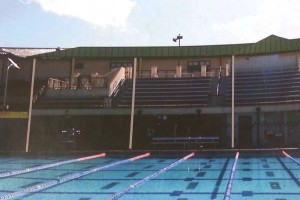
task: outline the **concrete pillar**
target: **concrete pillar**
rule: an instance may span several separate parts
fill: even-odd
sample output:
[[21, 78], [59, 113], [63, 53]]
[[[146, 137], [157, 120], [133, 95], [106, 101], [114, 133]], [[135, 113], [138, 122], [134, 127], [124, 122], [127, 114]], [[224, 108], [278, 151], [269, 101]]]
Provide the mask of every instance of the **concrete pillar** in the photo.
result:
[[139, 73], [137, 77], [140, 77], [141, 79], [142, 67], [142, 58], [139, 58], [139, 65], [138, 63], [139, 69]]
[[71, 89], [74, 85], [74, 79], [75, 65], [75, 58], [72, 58], [70, 70], [69, 81], [70, 79], [69, 86]]
[[260, 127], [260, 135], [259, 133], [260, 138], [260, 140], [259, 138], [260, 144], [258, 145], [263, 146], [264, 146], [265, 142], [265, 138], [264, 134], [265, 136], [265, 132], [264, 119], [265, 121], [264, 117], [264, 113], [262, 112], [261, 111], [260, 118], [260, 122], [262, 125]]
[[[228, 115], [227, 113], [226, 122], [227, 123], [226, 130], [226, 147], [231, 148], [232, 148], [232, 116], [230, 112]], [[235, 140], [234, 145], [234, 147], [238, 145], [238, 132], [237, 128], [234, 128], [234, 142]], [[234, 125], [235, 127], [237, 123], [238, 125], [238, 117], [236, 114], [234, 117], [234, 121], [235, 125]]]
[[297, 58], [298, 62], [298, 71], [300, 71], [300, 56], [299, 55], [297, 56], [298, 60]]
[[151, 78], [157, 78], [158, 77], [157, 70], [157, 66], [151, 66]]
[[225, 69], [225, 75], [226, 77], [230, 75], [230, 65], [228, 64], [226, 64]]
[[182, 66], [176, 66], [176, 76], [177, 78], [181, 78], [182, 76]]
[[288, 124], [287, 126], [288, 120], [288, 116], [287, 111], [284, 111], [283, 114], [283, 126], [284, 126], [283, 130], [283, 134], [284, 144], [287, 145], [288, 143]]
[[201, 68], [201, 77], [206, 77], [206, 65], [202, 65]]

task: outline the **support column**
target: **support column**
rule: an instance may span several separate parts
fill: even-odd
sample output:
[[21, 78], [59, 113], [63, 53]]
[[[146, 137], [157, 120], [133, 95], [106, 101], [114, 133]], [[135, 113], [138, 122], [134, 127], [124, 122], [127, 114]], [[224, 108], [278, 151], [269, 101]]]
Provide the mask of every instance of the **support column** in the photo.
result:
[[151, 66], [151, 78], [157, 78], [158, 76], [157, 70], [157, 66]]
[[206, 65], [202, 65], [201, 68], [201, 77], [206, 77], [207, 76], [207, 72], [206, 74], [207, 70], [207, 66]]
[[235, 137], [234, 139], [235, 126], [235, 122], [234, 117], [235, 119], [235, 115], [234, 111], [235, 113], [234, 107], [235, 109], [235, 104], [234, 97], [235, 93], [234, 88], [235, 90], [234, 85], [235, 87], [234, 80], [234, 72], [235, 74], [234, 69], [235, 69], [234, 62], [234, 55], [232, 55], [232, 100], [231, 105], [232, 103], [231, 110], [231, 148], [234, 148], [235, 146], [234, 141]]
[[141, 79], [142, 67], [142, 59], [140, 56], [139, 61], [139, 72], [138, 77], [140, 77]]
[[288, 118], [287, 111], [284, 111], [283, 114], [283, 127], [284, 125], [283, 131], [284, 129], [283, 135], [284, 141], [284, 145], [287, 145], [288, 144], [287, 140], [288, 142], [288, 124], [287, 126], [288, 122]]
[[297, 61], [298, 64], [298, 71], [300, 71], [300, 56], [298, 54], [297, 59], [298, 63]]
[[134, 120], [135, 100], [135, 96], [136, 80], [136, 74], [137, 62], [137, 58], [134, 58], [133, 75], [132, 97], [131, 112], [130, 128], [129, 145], [129, 149], [132, 149], [133, 139], [133, 134]]
[[226, 115], [226, 138], [225, 136], [226, 140], [226, 143], [224, 144], [226, 148], [232, 147], [231, 146], [231, 126], [232, 128], [231, 123], [231, 114], [229, 113], [227, 114]]
[[31, 81], [30, 98], [29, 104], [28, 121], [27, 131], [26, 140], [26, 148], [25, 150], [27, 154], [29, 151], [30, 134], [31, 126], [32, 109], [33, 97], [34, 82], [35, 76], [36, 60], [36, 58], [34, 58], [33, 61], [32, 72], [31, 77]]
[[265, 127], [264, 123], [265, 125], [264, 121], [265, 121], [264, 117], [264, 113], [262, 112], [261, 111], [260, 119], [262, 126], [260, 128], [260, 146], [264, 146], [265, 144]]
[[260, 127], [261, 122], [260, 118], [261, 112], [261, 108], [258, 106], [256, 109], [256, 146], [258, 146], [259, 148], [260, 144], [260, 140], [261, 142], [260, 137], [260, 133], [261, 131], [260, 132], [261, 125]]
[[182, 66], [176, 66], [176, 76], [175, 74], [176, 78], [181, 78], [182, 76]]
[[74, 78], [75, 66], [75, 58], [72, 58], [71, 63], [70, 73], [69, 78], [70, 82], [69, 83], [69, 88], [72, 88], [74, 82]]
[[230, 73], [229, 74], [230, 68], [229, 64], [226, 64], [225, 69], [225, 76], [228, 77]]

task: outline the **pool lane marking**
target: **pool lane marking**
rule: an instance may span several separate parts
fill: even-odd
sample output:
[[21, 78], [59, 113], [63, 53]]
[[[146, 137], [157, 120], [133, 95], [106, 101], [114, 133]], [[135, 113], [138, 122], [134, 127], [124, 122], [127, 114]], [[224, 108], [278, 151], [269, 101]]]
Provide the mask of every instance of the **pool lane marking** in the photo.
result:
[[236, 153], [236, 154], [234, 163], [231, 171], [230, 178], [228, 182], [226, 191], [224, 196], [224, 200], [230, 200], [230, 197], [232, 189], [233, 181], [235, 173], [238, 160], [239, 154], [239, 152]]
[[72, 163], [77, 162], [93, 159], [103, 157], [107, 156], [106, 155], [105, 153], [101, 153], [101, 154], [94, 155], [70, 160], [58, 162], [50, 164], [48, 164], [40, 166], [33, 167], [24, 169], [12, 171], [8, 172], [0, 173], [0, 178], [4, 178], [16, 175], [27, 173], [40, 170], [46, 169], [63, 165]]
[[284, 151], [282, 151], [282, 154], [286, 157], [294, 161], [296, 164], [300, 166], [300, 163], [288, 154]]
[[300, 186], [300, 182], [296, 176], [294, 174], [284, 163], [278, 156], [277, 158], [278, 162], [281, 164], [284, 169], [289, 175], [291, 178], [295, 183], [295, 185], [296, 183], [299, 188]]
[[166, 167], [165, 167], [154, 173], [139, 181], [133, 184], [121, 191], [116, 193], [107, 199], [108, 200], [114, 200], [119, 198], [135, 188], [150, 180], [170, 169], [174, 167], [180, 163], [186, 160], [195, 155], [194, 151], [193, 153], [190, 154], [171, 164]]
[[228, 164], [230, 160], [230, 158], [227, 158], [221, 170], [220, 169], [220, 173], [217, 179], [216, 178], [216, 182], [213, 192], [211, 194], [210, 199], [217, 199], [218, 194], [220, 187], [221, 184], [224, 178], [224, 175], [228, 166]]
[[146, 153], [135, 157], [124, 160], [119, 161], [103, 166], [94, 168], [86, 171], [75, 173], [61, 177], [56, 180], [54, 180], [47, 182], [39, 184], [14, 192], [7, 194], [2, 195], [0, 196], [0, 200], [5, 200], [23, 196], [43, 190], [69, 181], [80, 178], [87, 175], [103, 170], [119, 165], [127, 163], [133, 161], [150, 156], [150, 153]]

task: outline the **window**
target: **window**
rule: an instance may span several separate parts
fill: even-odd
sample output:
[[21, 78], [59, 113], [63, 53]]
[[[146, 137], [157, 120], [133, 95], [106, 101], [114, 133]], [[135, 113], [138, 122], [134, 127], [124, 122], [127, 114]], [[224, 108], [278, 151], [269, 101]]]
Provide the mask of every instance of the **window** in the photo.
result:
[[116, 68], [125, 67], [125, 68], [128, 67], [133, 67], [133, 62], [113, 62], [110, 64], [110, 68], [111, 70]]
[[188, 61], [187, 66], [187, 71], [190, 73], [196, 72], [200, 72], [201, 70], [201, 66], [206, 65], [207, 69], [207, 71], [210, 71], [210, 61], [206, 61], [200, 60], [202, 61]]

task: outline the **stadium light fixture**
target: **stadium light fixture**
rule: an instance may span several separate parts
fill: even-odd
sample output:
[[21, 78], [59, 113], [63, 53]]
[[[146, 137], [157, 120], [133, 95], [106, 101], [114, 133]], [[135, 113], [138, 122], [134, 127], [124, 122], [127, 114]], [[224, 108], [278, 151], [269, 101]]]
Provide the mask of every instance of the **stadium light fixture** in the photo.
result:
[[12, 59], [8, 58], [8, 59], [10, 62], [11, 63], [8, 67], [9, 69], [12, 65], [13, 66], [17, 68], [20, 69], [20, 68]]
[[182, 37], [180, 34], [175, 38], [172, 39], [174, 40], [172, 41], [177, 42], [178, 39], [179, 42], [179, 48], [180, 46], [180, 40], [183, 39], [183, 35]]
[[180, 34], [175, 38], [172, 39], [174, 40], [172, 41], [177, 42], [178, 39], [179, 43], [179, 55], [178, 62], [178, 66], [180, 66], [180, 57], [181, 53], [180, 46], [180, 40], [183, 39], [183, 35], [182, 37]]
[[7, 89], [8, 75], [9, 69], [12, 67], [16, 67], [14, 68], [20, 69], [20, 68], [12, 59], [8, 58], [8, 60], [10, 63], [7, 68], [6, 73], [5, 85], [4, 94], [3, 104], [2, 107], [4, 113], [5, 107], [7, 110], [8, 106], [7, 104], [6, 106], [6, 99]]

